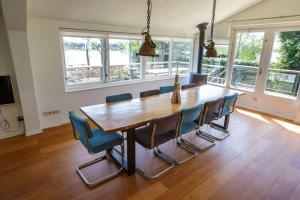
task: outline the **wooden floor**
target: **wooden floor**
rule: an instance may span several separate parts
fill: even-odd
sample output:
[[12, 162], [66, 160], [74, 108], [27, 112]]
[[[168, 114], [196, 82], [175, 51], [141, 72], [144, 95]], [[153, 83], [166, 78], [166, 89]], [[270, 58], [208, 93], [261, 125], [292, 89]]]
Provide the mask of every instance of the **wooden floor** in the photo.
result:
[[[287, 121], [269, 116], [240, 109], [237, 109], [232, 117], [230, 127], [231, 136], [220, 142], [214, 147], [207, 151], [199, 153], [197, 157], [175, 168], [155, 181], [147, 181], [138, 174], [130, 177], [123, 174], [93, 189], [87, 188], [76, 173], [76, 166], [93, 158], [87, 152], [78, 141], [73, 139], [71, 125], [65, 125], [49, 129], [42, 134], [30, 137], [20, 136], [0, 141], [0, 199], [89, 199], [198, 199], [240, 200], [245, 199], [253, 200], [257, 199], [300, 200], [300, 127]], [[137, 161], [139, 166], [148, 170], [155, 170], [164, 166], [162, 161], [152, 157], [152, 152], [137, 147]], [[177, 156], [185, 156], [186, 152], [174, 147], [174, 142], [169, 142], [163, 149]], [[102, 164], [86, 172], [92, 178], [108, 168], [109, 164]]]

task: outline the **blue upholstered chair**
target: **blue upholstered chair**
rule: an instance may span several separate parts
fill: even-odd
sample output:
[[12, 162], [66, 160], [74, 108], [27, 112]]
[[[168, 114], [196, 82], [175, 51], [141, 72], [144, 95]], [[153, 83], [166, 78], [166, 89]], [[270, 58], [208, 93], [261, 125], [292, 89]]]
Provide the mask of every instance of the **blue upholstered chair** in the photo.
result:
[[174, 87], [175, 86], [163, 86], [161, 87], [160, 88], [160, 94], [168, 93], [173, 91]]
[[[124, 152], [123, 137], [117, 133], [113, 133], [107, 134], [100, 129], [99, 128], [91, 129], [87, 121], [83, 119], [76, 115], [74, 111], [69, 111], [69, 117], [71, 121], [73, 128], [75, 139], [79, 139], [83, 145], [87, 150], [91, 154], [96, 154], [103, 151], [109, 150], [105, 152], [108, 152], [114, 148], [115, 146], [120, 145], [121, 147], [121, 152], [117, 151], [122, 157], [122, 163], [124, 163]], [[77, 171], [79, 175], [88, 186], [92, 187], [97, 185], [119, 174], [123, 170], [123, 166], [114, 171], [110, 174], [100, 178], [95, 181], [91, 182], [84, 176], [81, 170], [82, 169], [104, 160], [108, 158], [107, 154], [106, 155], [88, 162], [81, 165], [77, 167]]]
[[228, 136], [229, 135], [228, 128], [230, 118], [230, 114], [234, 111], [235, 104], [238, 97], [238, 95], [236, 92], [235, 94], [227, 96], [224, 97], [222, 112], [220, 114], [220, 118], [225, 117], [224, 121], [224, 125], [221, 125], [216, 123], [212, 123], [212, 127], [220, 130], [228, 134], [225, 136]]
[[178, 138], [179, 144], [185, 145], [193, 149], [200, 150], [204, 150], [209, 148], [216, 144], [215, 143], [208, 140], [210, 143], [210, 144], [203, 148], [197, 146], [191, 142], [183, 138], [183, 136], [190, 132], [195, 131], [196, 134], [200, 125], [202, 114], [204, 109], [204, 105], [202, 104], [199, 105], [192, 108], [187, 109], [183, 109], [181, 112], [181, 116], [182, 116], [180, 128], [180, 133]]
[[235, 94], [228, 96], [225, 97], [224, 100], [223, 106], [222, 117], [230, 114], [234, 111], [234, 107], [237, 99], [238, 98], [238, 94], [236, 92]]
[[123, 94], [108, 96], [106, 98], [106, 103], [113, 103], [123, 101], [134, 99], [133, 98], [131, 93], [123, 93]]

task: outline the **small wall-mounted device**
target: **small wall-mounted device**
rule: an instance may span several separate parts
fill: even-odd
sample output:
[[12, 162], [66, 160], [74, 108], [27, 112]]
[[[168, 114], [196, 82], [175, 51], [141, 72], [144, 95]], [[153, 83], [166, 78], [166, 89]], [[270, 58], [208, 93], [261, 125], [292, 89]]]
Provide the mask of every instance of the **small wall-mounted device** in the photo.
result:
[[13, 93], [13, 89], [11, 79], [12, 78], [8, 75], [4, 76], [0, 76], [0, 105], [4, 105], [11, 104], [15, 103], [14, 95]]

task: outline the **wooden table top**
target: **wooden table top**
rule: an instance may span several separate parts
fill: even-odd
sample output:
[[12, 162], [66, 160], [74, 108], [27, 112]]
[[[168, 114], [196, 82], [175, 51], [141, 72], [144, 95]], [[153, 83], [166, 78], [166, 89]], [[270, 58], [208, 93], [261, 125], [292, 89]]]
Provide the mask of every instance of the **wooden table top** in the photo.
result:
[[240, 95], [244, 94], [243, 92], [210, 85], [205, 85], [194, 88], [187, 89], [181, 91], [181, 104], [171, 104], [172, 93], [168, 93], [144, 98], [137, 98], [132, 100], [115, 103], [94, 105], [90, 106], [82, 107], [80, 109], [83, 113], [99, 127], [103, 129], [106, 132], [121, 131], [140, 126], [145, 124], [154, 118], [166, 116], [182, 110], [186, 108], [191, 108], [201, 103], [205, 103], [206, 101], [213, 100], [236, 93]]

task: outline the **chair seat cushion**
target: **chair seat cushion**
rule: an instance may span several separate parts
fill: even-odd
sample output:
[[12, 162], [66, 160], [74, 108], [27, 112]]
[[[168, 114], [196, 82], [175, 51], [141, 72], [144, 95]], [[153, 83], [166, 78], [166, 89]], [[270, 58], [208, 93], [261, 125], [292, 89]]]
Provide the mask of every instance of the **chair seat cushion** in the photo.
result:
[[86, 148], [91, 149], [89, 150], [93, 153], [98, 153], [107, 149], [109, 149], [121, 144], [122, 144], [123, 140], [122, 136], [120, 135], [116, 132], [110, 133], [106, 133], [101, 130], [102, 129], [96, 128], [92, 130], [93, 134], [93, 135], [89, 140], [89, 148], [85, 143]]
[[[136, 133], [135, 138], [138, 143], [147, 148], [151, 149], [151, 135], [150, 128], [151, 127], [147, 126], [145, 127], [144, 127], [136, 129]], [[176, 135], [175, 131], [170, 131], [163, 134], [157, 135], [155, 137], [154, 146], [157, 146], [167, 142], [168, 141], [173, 139], [177, 136]]]
[[192, 122], [188, 122], [190, 123], [183, 123], [181, 126], [181, 132], [179, 133], [184, 134], [185, 134], [190, 132], [196, 129], [197, 129], [197, 127], [196, 123]]

